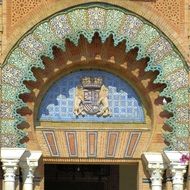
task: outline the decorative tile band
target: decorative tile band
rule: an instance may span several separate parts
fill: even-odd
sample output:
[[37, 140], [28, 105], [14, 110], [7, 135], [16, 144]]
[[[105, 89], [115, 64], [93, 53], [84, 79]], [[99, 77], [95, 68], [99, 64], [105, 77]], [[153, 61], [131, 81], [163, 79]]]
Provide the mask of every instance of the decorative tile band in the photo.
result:
[[124, 131], [115, 131], [111, 130], [103, 131], [94, 131], [82, 129], [82, 130], [74, 130], [55, 129], [51, 130], [41, 128], [38, 132], [40, 131], [38, 139], [42, 137], [41, 134], [43, 134], [44, 138], [45, 144], [41, 147], [43, 152], [46, 153], [49, 148], [50, 155], [53, 156], [68, 158], [77, 158], [100, 159], [98, 158], [105, 159], [103, 158], [110, 159], [123, 159], [127, 157], [133, 157], [135, 151], [135, 158], [139, 158], [140, 154], [136, 151], [136, 147], [142, 145], [138, 145], [138, 141], [140, 140], [141, 132], [131, 131], [126, 130]]

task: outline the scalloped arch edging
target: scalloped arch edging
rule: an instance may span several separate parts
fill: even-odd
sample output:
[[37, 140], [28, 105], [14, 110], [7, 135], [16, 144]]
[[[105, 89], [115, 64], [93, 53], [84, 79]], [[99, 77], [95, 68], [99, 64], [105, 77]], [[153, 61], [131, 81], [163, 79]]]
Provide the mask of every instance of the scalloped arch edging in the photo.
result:
[[17, 109], [27, 106], [18, 96], [21, 94], [30, 92], [23, 83], [24, 80], [36, 81], [31, 69], [33, 67], [45, 69], [41, 57], [42, 55], [47, 56], [53, 59], [52, 47], [56, 46], [65, 51], [65, 39], [68, 39], [77, 45], [81, 34], [90, 42], [91, 42], [95, 32], [98, 32], [103, 43], [110, 35], [113, 35], [114, 43], [116, 47], [121, 40], [126, 40], [126, 52], [135, 47], [139, 48], [137, 59], [148, 57], [150, 59], [145, 71], [159, 71], [159, 74], [153, 83], [164, 83], [168, 86], [159, 95], [171, 98], [172, 101], [164, 106], [164, 109], [174, 114], [165, 123], [173, 129], [172, 131], [164, 134], [165, 138], [170, 144], [167, 148], [171, 150], [184, 150], [188, 148], [184, 139], [188, 137], [189, 133], [188, 126], [188, 75], [187, 66], [180, 53], [170, 41], [160, 30], [144, 19], [127, 10], [112, 5], [99, 3], [80, 5], [55, 14], [43, 21], [33, 28], [23, 36], [11, 51], [7, 57], [2, 67], [2, 91], [1, 116], [2, 120], [1, 125], [1, 142], [3, 147], [21, 147], [26, 145], [20, 143], [20, 141], [26, 134], [16, 126], [26, 119], [17, 113]]

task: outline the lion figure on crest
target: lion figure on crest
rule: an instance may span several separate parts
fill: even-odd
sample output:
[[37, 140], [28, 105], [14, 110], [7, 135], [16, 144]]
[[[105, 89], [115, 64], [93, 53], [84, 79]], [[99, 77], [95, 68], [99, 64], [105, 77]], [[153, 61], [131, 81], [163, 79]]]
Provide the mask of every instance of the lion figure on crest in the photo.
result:
[[81, 115], [85, 115], [84, 109], [82, 104], [84, 100], [84, 95], [83, 88], [81, 86], [77, 86], [76, 89], [76, 94], [74, 102], [74, 113], [77, 117], [78, 116], [81, 114]]
[[99, 97], [98, 104], [100, 104], [102, 106], [101, 109], [97, 114], [98, 116], [102, 116], [101, 115], [105, 117], [111, 115], [111, 113], [109, 109], [108, 94], [108, 88], [104, 85], [102, 85], [99, 93]]

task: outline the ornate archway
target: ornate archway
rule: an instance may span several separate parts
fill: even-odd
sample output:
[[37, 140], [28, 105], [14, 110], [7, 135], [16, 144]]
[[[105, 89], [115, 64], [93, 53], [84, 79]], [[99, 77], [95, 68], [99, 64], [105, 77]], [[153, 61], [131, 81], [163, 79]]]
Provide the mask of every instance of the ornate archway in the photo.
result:
[[96, 4], [88, 4], [68, 9], [54, 15], [35, 26], [21, 38], [9, 54], [4, 62], [2, 70], [2, 112], [1, 133], [3, 135], [2, 142], [2, 146], [7, 147], [25, 146], [19, 142], [26, 134], [21, 130], [17, 128], [18, 124], [24, 121], [23, 117], [16, 111], [26, 105], [19, 97], [22, 94], [30, 92], [23, 83], [23, 81], [34, 81], [36, 80], [31, 70], [34, 67], [44, 68], [41, 56], [44, 55], [53, 58], [52, 47], [56, 46], [64, 50], [65, 48], [65, 40], [68, 39], [77, 45], [81, 34], [90, 42], [97, 31], [103, 43], [112, 33], [115, 47], [123, 40], [126, 40], [126, 52], [136, 47], [139, 49], [137, 59], [148, 57], [150, 59], [145, 71], [160, 71], [154, 83], [163, 83], [167, 86], [159, 95], [171, 98], [171, 102], [167, 103], [163, 108], [174, 115], [165, 122], [172, 128], [172, 132], [165, 134], [165, 138], [170, 144], [168, 148], [172, 150], [180, 149], [182, 150], [186, 149], [183, 139], [189, 135], [188, 128], [188, 73], [186, 64], [178, 51], [170, 41], [160, 30], [144, 19], [124, 9], [112, 5], [95, 3]]

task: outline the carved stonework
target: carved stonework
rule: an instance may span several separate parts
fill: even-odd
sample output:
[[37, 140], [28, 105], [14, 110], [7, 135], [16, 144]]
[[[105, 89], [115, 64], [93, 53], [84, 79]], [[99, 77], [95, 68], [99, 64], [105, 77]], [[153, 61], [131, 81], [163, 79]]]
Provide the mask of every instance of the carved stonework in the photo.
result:
[[160, 15], [164, 18], [168, 20], [166, 21], [171, 24], [174, 28], [177, 32], [178, 31], [182, 30], [181, 23], [182, 22], [183, 22], [184, 17], [184, 13], [182, 7], [183, 7], [185, 3], [184, 0], [180, 0], [176, 1], [170, 0], [164, 1], [166, 0], [156, 0], [158, 1], [154, 1], [147, 5], [149, 6], [153, 9], [151, 10], [156, 12], [154, 13]]
[[164, 169], [165, 169], [163, 164], [155, 163], [153, 164], [149, 164], [147, 169], [148, 169], [149, 172], [151, 176], [150, 178], [151, 182], [152, 189], [159, 189], [161, 190], [162, 188], [162, 179], [163, 179], [162, 177]]
[[3, 171], [4, 169], [4, 190], [15, 190], [15, 180], [16, 172], [18, 168], [18, 166], [20, 159], [25, 151], [25, 149], [23, 148], [1, 148], [0, 151], [2, 166]]
[[181, 163], [180, 160], [182, 156], [188, 154], [188, 152], [186, 151], [165, 151], [164, 154], [164, 158], [167, 164], [169, 169], [172, 176], [173, 190], [183, 190], [184, 188], [184, 174], [186, 173], [187, 169], [188, 162], [184, 163]]
[[8, 163], [7, 165], [8, 161], [7, 162], [3, 160], [4, 161], [3, 165], [2, 169], [3, 167], [4, 173], [4, 181], [10, 182], [14, 182], [15, 180], [15, 173], [18, 167], [18, 160], [13, 163], [13, 160], [12, 163], [8, 165]]
[[41, 5], [42, 5], [43, 1], [41, 0], [35, 1], [37, 0], [11, 0], [11, 2], [9, 2], [11, 5], [11, 25], [13, 25], [19, 21], [21, 19], [32, 11], [34, 10]]
[[151, 185], [151, 189], [154, 190], [162, 190], [162, 177], [163, 173], [166, 168], [166, 166], [165, 164], [161, 153], [149, 152], [145, 152], [142, 157], [147, 166], [147, 171], [148, 171], [150, 175]]
[[109, 109], [108, 96], [108, 89], [103, 83], [103, 79], [100, 77], [85, 77], [81, 79], [81, 84], [76, 87], [74, 105], [74, 112], [76, 116], [83, 115], [83, 116], [87, 114], [92, 115], [104, 116], [105, 117], [110, 115], [111, 113]]

